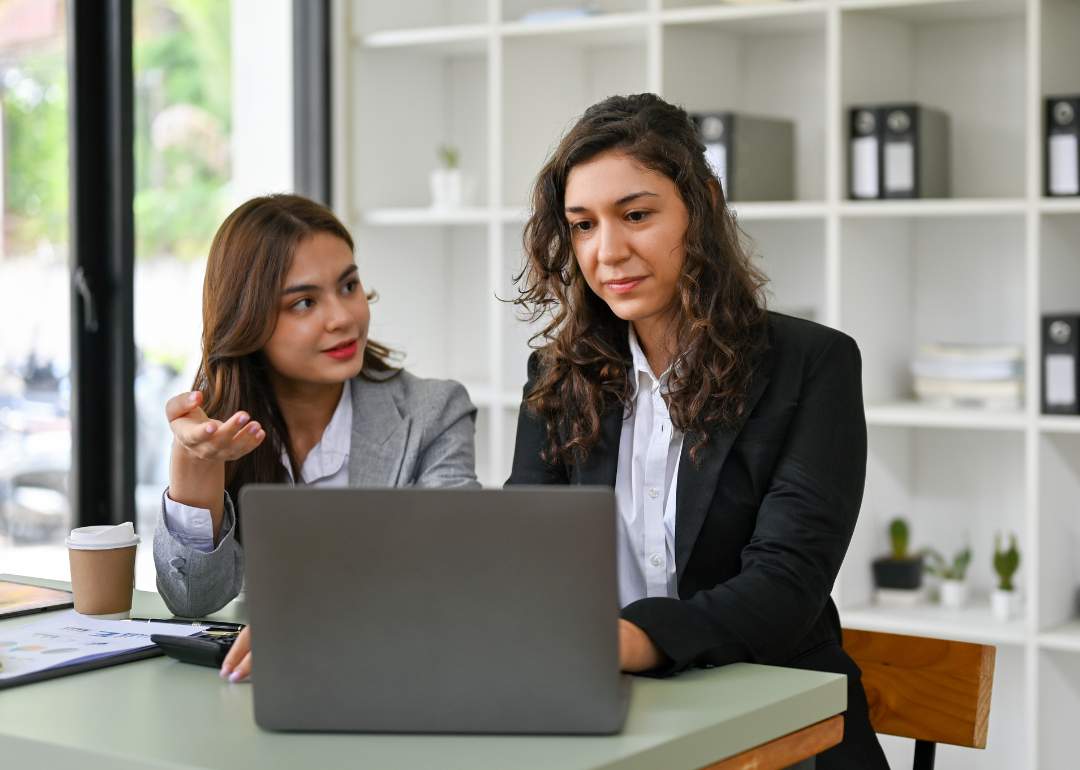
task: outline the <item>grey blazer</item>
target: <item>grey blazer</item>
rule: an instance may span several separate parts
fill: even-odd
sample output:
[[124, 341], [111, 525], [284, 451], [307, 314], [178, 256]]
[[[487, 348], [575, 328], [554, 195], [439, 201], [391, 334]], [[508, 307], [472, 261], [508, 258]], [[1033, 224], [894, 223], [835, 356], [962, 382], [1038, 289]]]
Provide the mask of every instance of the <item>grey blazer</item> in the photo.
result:
[[[398, 375], [378, 374], [378, 383], [358, 376], [352, 380], [353, 421], [349, 460], [349, 485], [355, 487], [480, 487], [474, 472], [474, 439], [476, 410], [463, 386], [453, 381], [418, 378], [402, 370]], [[164, 496], [156, 525], [153, 544], [158, 589], [170, 611], [181, 617], [201, 617], [216, 611], [238, 595], [244, 580], [243, 546], [235, 539], [235, 510], [231, 498], [226, 493], [224, 519], [215, 551], [205, 553], [179, 544], [168, 531], [165, 521]]]

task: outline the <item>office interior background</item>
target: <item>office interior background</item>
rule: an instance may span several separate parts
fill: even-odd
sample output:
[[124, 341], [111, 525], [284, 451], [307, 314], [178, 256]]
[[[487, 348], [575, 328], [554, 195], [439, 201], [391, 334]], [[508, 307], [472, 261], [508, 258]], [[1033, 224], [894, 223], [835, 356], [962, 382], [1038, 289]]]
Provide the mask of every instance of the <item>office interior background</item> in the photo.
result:
[[[654, 91], [694, 112], [729, 110], [794, 122], [794, 199], [732, 204], [770, 279], [770, 307], [847, 331], [862, 347], [870, 452], [863, 511], [835, 592], [845, 626], [997, 644], [998, 652], [987, 750], [939, 749], [941, 765], [955, 768], [1074, 767], [1080, 694], [1080, 418], [1040, 413], [1040, 317], [1051, 312], [1080, 312], [1080, 199], [1044, 196], [1044, 99], [1080, 91], [1080, 4], [1072, 0], [795, 0], [757, 3], [667, 0], [610, 0], [566, 11], [567, 0], [336, 0], [329, 4], [329, 202], [353, 231], [363, 283], [378, 292], [370, 336], [406, 354], [403, 363], [418, 375], [460, 379], [477, 405], [478, 474], [485, 485], [499, 486], [508, 474], [531, 331], [512, 303], [530, 183], [559, 136], [587, 106], [610, 94]], [[170, 438], [162, 404], [189, 386], [198, 360], [202, 279], [209, 241], [227, 211], [253, 194], [296, 189], [295, 110], [294, 8], [289, 0], [134, 0], [134, 160], [135, 519], [142, 537], [136, 587], [155, 586], [149, 540], [168, 472]], [[67, 481], [71, 466], [71, 271], [68, 258], [68, 89], [65, 5], [59, 0], [0, 0], [0, 69], [3, 237], [0, 241], [0, 572], [66, 578], [67, 557], [61, 541], [73, 523]], [[854, 105], [910, 102], [942, 110], [950, 116], [950, 198], [849, 201], [848, 109]], [[1025, 351], [1024, 397], [1018, 409], [949, 409], [916, 400], [910, 362], [921, 346], [934, 343], [1014, 346]], [[932, 601], [908, 609], [874, 605], [871, 560], [889, 550], [888, 523], [898, 515], [910, 521], [912, 546], [951, 554], [969, 545], [971, 602], [959, 611]], [[1021, 612], [1004, 622], [990, 612], [995, 537], [1018, 538]], [[456, 149], [463, 193], [446, 205], [433, 205], [433, 173], [447, 160], [440, 147]], [[894, 767], [910, 764], [910, 741], [882, 739]]]

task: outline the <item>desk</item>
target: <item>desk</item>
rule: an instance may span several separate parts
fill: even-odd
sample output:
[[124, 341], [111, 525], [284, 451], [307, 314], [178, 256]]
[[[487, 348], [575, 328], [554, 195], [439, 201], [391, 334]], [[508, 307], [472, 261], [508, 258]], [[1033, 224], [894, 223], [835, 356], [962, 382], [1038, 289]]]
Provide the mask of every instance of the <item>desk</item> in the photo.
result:
[[[326, 734], [263, 733], [254, 723], [251, 684], [228, 684], [212, 669], [156, 658], [0, 691], [0, 767], [41, 770], [133, 770], [137, 768], [280, 769], [477, 770], [695, 770], [833, 717], [846, 709], [846, 681], [842, 675], [746, 664], [688, 672], [667, 680], [636, 679], [625, 729], [619, 735], [598, 737]], [[136, 591], [133, 615], [165, 618], [169, 614], [158, 594]], [[243, 621], [243, 604], [233, 603], [212, 618]], [[0, 575], [0, 578], [66, 589], [70, 584]], [[32, 621], [45, 614], [0, 621], [0, 629]]]

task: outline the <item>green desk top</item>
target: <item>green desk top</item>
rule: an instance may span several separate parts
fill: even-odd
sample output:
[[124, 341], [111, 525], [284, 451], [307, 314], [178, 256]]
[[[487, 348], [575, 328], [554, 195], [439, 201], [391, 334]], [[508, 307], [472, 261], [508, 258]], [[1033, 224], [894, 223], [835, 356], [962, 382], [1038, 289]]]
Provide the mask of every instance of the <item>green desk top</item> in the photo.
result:
[[[126, 770], [136, 768], [293, 769], [376, 768], [380, 770], [524, 770], [543, 769], [695, 770], [843, 712], [846, 707], [846, 682], [842, 675], [748, 664], [688, 672], [668, 680], [635, 679], [626, 726], [621, 734], [601, 737], [329, 734], [265, 733], [254, 724], [251, 684], [225, 682], [213, 669], [156, 658], [0, 691], [0, 767], [45, 769]], [[158, 594], [136, 591], [133, 610], [135, 616], [169, 617]], [[243, 604], [233, 603], [213, 618], [243, 620]], [[70, 584], [0, 575], [4, 579], [68, 589]], [[35, 621], [45, 614], [0, 621], [0, 628]]]

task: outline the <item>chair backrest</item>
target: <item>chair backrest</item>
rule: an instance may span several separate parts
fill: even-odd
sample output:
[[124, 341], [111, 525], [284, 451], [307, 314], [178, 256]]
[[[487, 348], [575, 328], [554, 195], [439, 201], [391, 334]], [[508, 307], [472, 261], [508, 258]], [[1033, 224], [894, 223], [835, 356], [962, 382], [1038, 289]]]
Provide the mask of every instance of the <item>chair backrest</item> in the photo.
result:
[[858, 630], [843, 629], [843, 646], [862, 671], [862, 680], [869, 704], [871, 722], [876, 732], [931, 742], [985, 749], [996, 651], [994, 646]]

